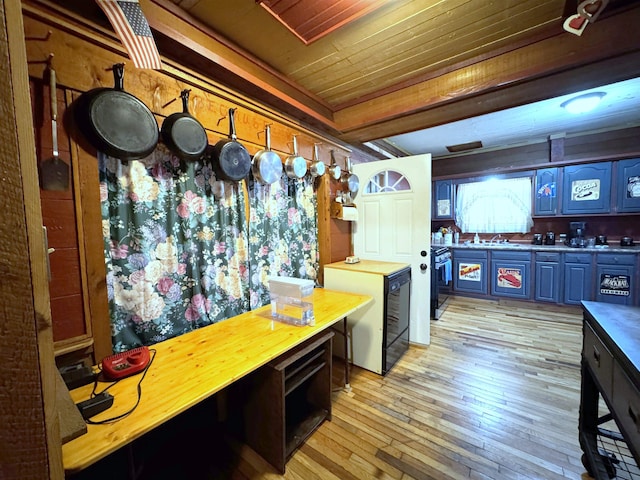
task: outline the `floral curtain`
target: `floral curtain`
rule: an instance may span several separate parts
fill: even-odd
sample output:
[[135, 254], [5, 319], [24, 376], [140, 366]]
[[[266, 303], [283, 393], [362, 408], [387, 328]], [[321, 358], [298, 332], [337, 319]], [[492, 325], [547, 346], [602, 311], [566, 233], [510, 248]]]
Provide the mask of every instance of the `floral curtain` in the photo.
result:
[[308, 175], [301, 180], [288, 178], [284, 173], [280, 181], [270, 185], [265, 185], [258, 182], [251, 182], [249, 190], [250, 208], [249, 230], [250, 232], [249, 245], [250, 282], [251, 298], [250, 303], [252, 310], [270, 302], [268, 283], [269, 276], [286, 276], [316, 280], [319, 266], [318, 238], [317, 195], [314, 189], [314, 178]]
[[249, 309], [249, 268], [247, 254], [248, 229], [245, 211], [245, 197], [240, 183], [218, 181], [210, 166], [199, 162], [182, 162], [168, 151], [162, 144], [148, 157], [138, 161], [125, 162], [106, 156], [99, 156], [103, 229], [112, 333], [114, 351], [119, 352], [141, 345], [149, 345], [244, 312]]
[[533, 225], [532, 214], [532, 185], [530, 176], [510, 179], [496, 179], [479, 182], [460, 184], [457, 189], [456, 198], [456, 223], [462, 232], [477, 233], [524, 233], [529, 232]]

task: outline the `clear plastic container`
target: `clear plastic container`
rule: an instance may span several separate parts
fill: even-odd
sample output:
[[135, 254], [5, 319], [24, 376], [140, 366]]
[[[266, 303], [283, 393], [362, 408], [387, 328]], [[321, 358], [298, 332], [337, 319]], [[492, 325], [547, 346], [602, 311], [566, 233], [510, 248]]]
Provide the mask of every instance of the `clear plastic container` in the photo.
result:
[[284, 323], [300, 326], [311, 326], [315, 325], [315, 320], [312, 300], [312, 296], [302, 297], [302, 298], [286, 296], [271, 293], [271, 317]]

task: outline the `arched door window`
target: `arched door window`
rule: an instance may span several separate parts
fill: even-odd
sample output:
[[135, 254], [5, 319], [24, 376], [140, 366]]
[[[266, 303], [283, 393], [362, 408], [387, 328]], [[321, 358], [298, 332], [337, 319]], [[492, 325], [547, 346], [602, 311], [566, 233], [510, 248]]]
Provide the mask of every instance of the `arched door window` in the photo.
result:
[[412, 190], [410, 184], [407, 178], [400, 172], [390, 170], [386, 170], [371, 177], [363, 192], [365, 194], [387, 193]]

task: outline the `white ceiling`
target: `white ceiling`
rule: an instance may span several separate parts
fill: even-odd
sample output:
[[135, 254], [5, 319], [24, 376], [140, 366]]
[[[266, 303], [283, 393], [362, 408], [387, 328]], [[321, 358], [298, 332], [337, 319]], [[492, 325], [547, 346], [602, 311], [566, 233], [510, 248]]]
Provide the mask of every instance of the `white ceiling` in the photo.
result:
[[[430, 128], [425, 130], [389, 137], [383, 140], [411, 155], [431, 153], [433, 157], [453, 156], [445, 147], [477, 141], [482, 141], [483, 146], [482, 150], [502, 148], [530, 143], [536, 143], [548, 140], [549, 136], [566, 134], [568, 136], [596, 131], [612, 130], [640, 126], [640, 78], [621, 82], [527, 105]], [[607, 94], [596, 108], [590, 112], [577, 115], [572, 115], [559, 106], [565, 101], [579, 94], [601, 90]]]

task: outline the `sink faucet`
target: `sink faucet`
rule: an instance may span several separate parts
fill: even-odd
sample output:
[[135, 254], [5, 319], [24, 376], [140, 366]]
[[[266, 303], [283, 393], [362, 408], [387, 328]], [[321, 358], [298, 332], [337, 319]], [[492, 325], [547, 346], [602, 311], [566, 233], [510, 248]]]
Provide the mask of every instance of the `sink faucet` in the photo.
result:
[[[501, 234], [495, 234], [491, 239], [489, 243], [490, 245], [493, 244], [494, 240], [501, 238]], [[496, 241], [496, 243], [501, 243], [498, 241]]]

